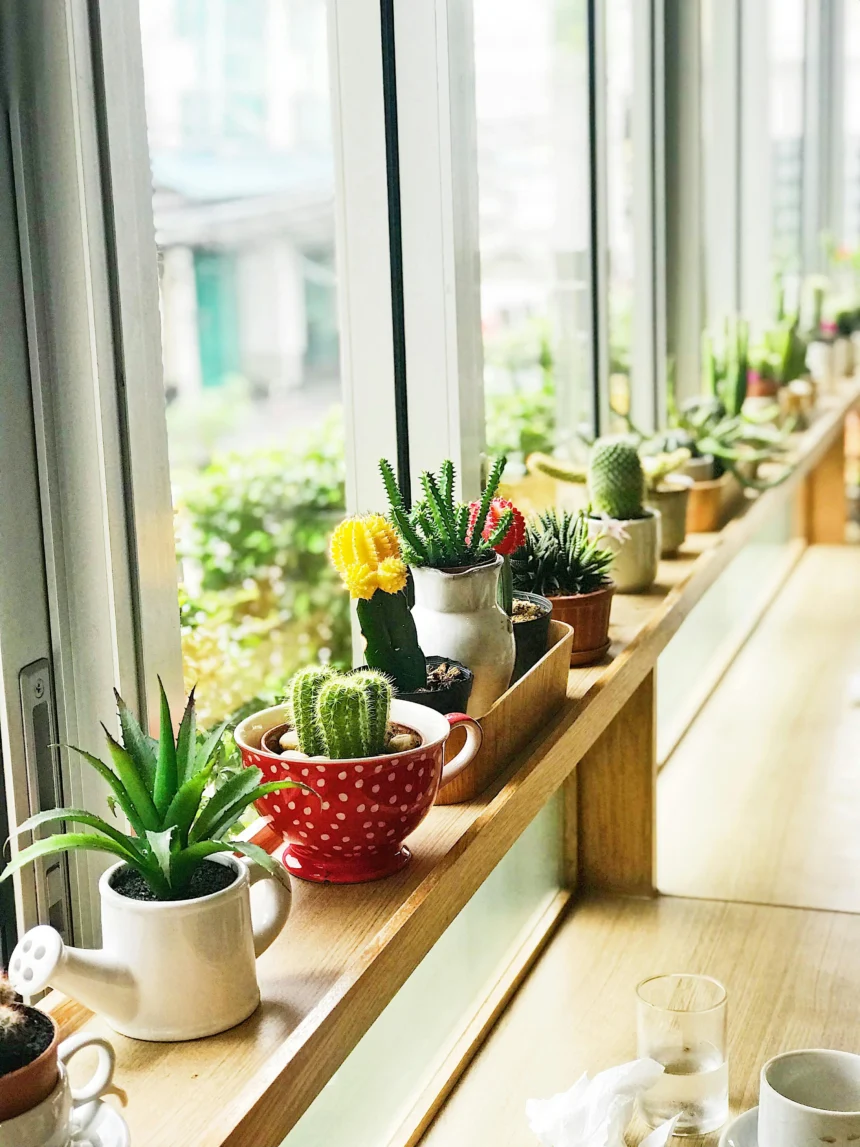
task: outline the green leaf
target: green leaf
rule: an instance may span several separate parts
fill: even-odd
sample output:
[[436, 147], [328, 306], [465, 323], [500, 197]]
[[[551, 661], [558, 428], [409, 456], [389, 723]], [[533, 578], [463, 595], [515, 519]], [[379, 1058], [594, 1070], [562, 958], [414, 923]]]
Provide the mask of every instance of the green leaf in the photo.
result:
[[209, 838], [215, 825], [231, 805], [242, 796], [254, 793], [258, 787], [262, 774], [259, 768], [248, 768], [228, 779], [213, 795], [201, 811], [190, 832], [189, 839], [192, 844]]
[[69, 851], [97, 851], [110, 853], [119, 857], [131, 866], [145, 875], [145, 865], [142, 864], [139, 856], [132, 853], [112, 840], [95, 833], [67, 833], [57, 834], [34, 843], [21, 851], [13, 858], [0, 875], [1, 882], [28, 864], [42, 857]]
[[[177, 771], [177, 756], [169, 705], [160, 676], [158, 680], [160, 693], [160, 732], [159, 747], [153, 797], [159, 815], [163, 816], [176, 794], [178, 788]], [[152, 825], [148, 827], [155, 828], [159, 825]]]
[[206, 766], [215, 753], [229, 724], [229, 720], [226, 720], [210, 732], [203, 744], [196, 752], [195, 768], [199, 770]]
[[234, 802], [224, 809], [223, 813], [211, 827], [207, 834], [211, 837], [220, 837], [234, 824], [244, 810], [249, 805], [267, 794], [293, 788], [299, 789], [313, 796], [319, 796], [307, 786], [298, 782], [284, 780], [270, 782], [258, 786], [252, 791], [236, 798]]
[[161, 832], [147, 831], [146, 838], [163, 876], [167, 884], [171, 886], [171, 869], [172, 853], [171, 846], [176, 827], [172, 826]]
[[176, 746], [177, 784], [181, 787], [183, 783], [193, 776], [195, 771], [196, 741], [195, 687], [192, 687], [180, 725]]
[[40, 812], [25, 820], [16, 830], [17, 834], [33, 830], [47, 823], [68, 821], [93, 827], [122, 847], [133, 853], [139, 854], [141, 860], [146, 858], [140, 853], [135, 839], [121, 832], [106, 822], [100, 817], [85, 810], [68, 808], [61, 808]]
[[[128, 751], [116, 741], [104, 725], [102, 725], [116, 771], [120, 778], [125, 791], [132, 802], [144, 829], [156, 829], [160, 827], [160, 819], [145, 782], [138, 772], [133, 759]], [[143, 835], [136, 827], [139, 835]]]
[[150, 795], [153, 791], [156, 768], [156, 758], [151, 746], [151, 739], [145, 734], [136, 718], [117, 690], [114, 690], [124, 745], [136, 764], [138, 772], [144, 779]]
[[119, 777], [103, 762], [92, 754], [75, 746], [68, 746], [72, 751], [78, 753], [88, 762], [113, 790], [116, 800], [135, 832], [140, 838], [145, 835], [146, 828], [140, 816], [134, 803]]
[[228, 843], [231, 851], [238, 852], [252, 860], [272, 875], [284, 874], [283, 864], [259, 846], [248, 841], [235, 840]]
[[184, 847], [188, 841], [188, 834], [194, 820], [198, 813], [205, 788], [209, 781], [214, 765], [214, 759], [210, 759], [207, 765], [192, 776], [181, 786], [166, 812], [163, 821], [166, 825], [175, 826], [178, 832], [180, 844]]

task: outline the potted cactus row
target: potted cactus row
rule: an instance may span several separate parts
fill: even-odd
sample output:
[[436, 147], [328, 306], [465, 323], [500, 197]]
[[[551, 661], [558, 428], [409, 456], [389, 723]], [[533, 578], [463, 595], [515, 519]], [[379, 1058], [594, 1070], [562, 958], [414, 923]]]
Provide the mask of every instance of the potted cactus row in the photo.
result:
[[601, 540], [589, 537], [589, 523], [583, 510], [574, 515], [569, 512], [550, 509], [529, 520], [524, 543], [511, 559], [515, 590], [544, 596], [551, 604], [553, 618], [571, 625], [574, 631], [570, 662], [571, 666], [590, 664], [601, 659], [609, 648], [609, 624], [612, 596], [616, 588], [610, 576], [614, 554], [602, 547]]
[[[257, 804], [257, 811], [269, 821], [268, 836], [287, 842], [282, 859], [291, 873], [313, 882], [353, 883], [378, 879], [394, 873], [408, 863], [411, 854], [403, 843], [427, 815], [441, 786], [450, 782], [468, 766], [481, 744], [480, 726], [465, 714], [442, 715], [428, 707], [394, 698], [385, 675], [364, 669], [340, 675], [325, 666], [311, 666], [299, 671], [289, 682], [284, 703], [249, 716], [233, 734], [245, 766], [282, 780], [310, 785], [317, 799], [266, 792]], [[465, 724], [468, 736], [464, 748], [443, 767], [444, 747], [451, 728]]]

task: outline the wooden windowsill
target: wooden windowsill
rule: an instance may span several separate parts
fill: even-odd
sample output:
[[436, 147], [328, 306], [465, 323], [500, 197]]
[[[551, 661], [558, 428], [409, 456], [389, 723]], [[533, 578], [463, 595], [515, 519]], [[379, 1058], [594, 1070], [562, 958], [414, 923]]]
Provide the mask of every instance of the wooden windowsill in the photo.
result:
[[295, 908], [282, 935], [257, 964], [263, 1002], [255, 1015], [230, 1033], [187, 1044], [141, 1043], [116, 1035], [82, 1006], [53, 992], [46, 1001], [67, 1034], [83, 1027], [108, 1034], [117, 1050], [117, 1083], [129, 1096], [125, 1113], [136, 1147], [175, 1147], [178, 1127], [193, 1128], [194, 1143], [202, 1147], [276, 1147], [464, 905], [633, 694], [696, 602], [774, 511], [794, 498], [806, 477], [823, 460], [841, 433], [845, 415], [860, 399], [854, 384], [824, 402], [810, 430], [798, 438], [798, 467], [785, 483], [753, 500], [718, 534], [692, 536], [678, 558], [661, 564], [658, 582], [648, 594], [615, 598], [610, 654], [604, 664], [570, 672], [567, 703], [535, 742], [511, 764], [504, 777], [470, 804], [435, 808], [409, 841], [415, 858], [403, 872], [380, 883], [349, 887], [315, 886], [294, 880]]

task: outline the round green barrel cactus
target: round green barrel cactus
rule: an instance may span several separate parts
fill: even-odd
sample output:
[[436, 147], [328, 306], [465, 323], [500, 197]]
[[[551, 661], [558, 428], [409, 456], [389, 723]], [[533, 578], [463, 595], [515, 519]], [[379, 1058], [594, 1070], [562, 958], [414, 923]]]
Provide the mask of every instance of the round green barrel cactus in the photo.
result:
[[388, 677], [374, 670], [363, 670], [350, 674], [338, 674], [326, 667], [312, 666], [300, 670], [288, 684], [287, 695], [300, 750], [310, 756], [327, 756], [332, 759], [353, 759], [379, 755], [384, 751], [392, 698], [392, 687]]
[[645, 483], [643, 471], [636, 444], [628, 436], [609, 436], [597, 440], [592, 448], [589, 463], [588, 481], [593, 507], [596, 512], [618, 520], [638, 519], [645, 516], [643, 505]]

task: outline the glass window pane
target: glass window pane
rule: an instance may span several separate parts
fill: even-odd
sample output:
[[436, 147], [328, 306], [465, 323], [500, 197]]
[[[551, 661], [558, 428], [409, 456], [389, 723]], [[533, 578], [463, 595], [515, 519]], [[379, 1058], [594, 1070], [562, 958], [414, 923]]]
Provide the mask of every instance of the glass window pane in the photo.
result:
[[334, 187], [324, 0], [149, 0], [140, 6], [156, 234], [158, 244], [169, 448], [180, 565], [180, 604], [186, 685], [198, 684], [201, 721], [212, 724], [256, 696], [269, 696], [298, 664], [319, 657], [350, 662], [348, 603], [327, 565], [328, 531], [344, 510], [344, 473], [334, 258]]
[[844, 145], [843, 163], [844, 177], [844, 223], [843, 240], [850, 249], [860, 246], [860, 4], [854, 2], [845, 4], [845, 40]]
[[802, 226], [805, 61], [805, 0], [770, 0], [769, 24], [770, 96], [770, 129], [771, 133], [773, 242], [774, 258], [778, 267], [790, 272], [800, 272], [802, 260]]
[[[608, 0], [605, 10], [606, 28], [606, 206], [607, 212], [609, 387], [611, 409], [623, 414], [630, 414], [634, 271], [633, 168], [633, 113], [634, 75], [633, 0]], [[613, 429], [624, 430], [624, 423], [620, 420]]]
[[[508, 478], [514, 482], [526, 456], [535, 450], [575, 453], [577, 428], [592, 423], [589, 338], [590, 327], [587, 30], [585, 0], [538, 0], [526, 5], [514, 0], [474, 0], [474, 23], [485, 398], [487, 449], [508, 454]], [[522, 489], [515, 494], [527, 509], [530, 497]]]

